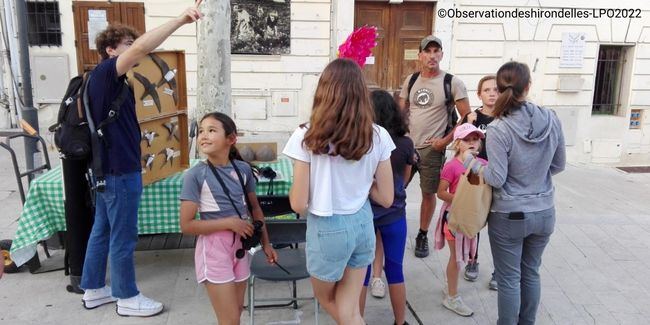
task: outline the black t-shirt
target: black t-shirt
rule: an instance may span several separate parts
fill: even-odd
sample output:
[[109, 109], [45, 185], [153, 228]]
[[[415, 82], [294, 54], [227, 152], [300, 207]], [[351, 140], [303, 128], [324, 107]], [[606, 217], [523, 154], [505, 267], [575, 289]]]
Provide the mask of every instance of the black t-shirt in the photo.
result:
[[[485, 133], [487, 129], [487, 125], [493, 121], [494, 117], [484, 114], [480, 111], [481, 107], [475, 110], [477, 117], [473, 124], [475, 126], [479, 129], [484, 132], [484, 133], [487, 138], [487, 133]], [[488, 156], [486, 150], [486, 138], [481, 140], [481, 148], [478, 157], [483, 159], [488, 160]], [[467, 116], [465, 116], [462, 121], [462, 123], [467, 123]]]
[[390, 224], [405, 216], [406, 199], [405, 178], [404, 172], [406, 165], [415, 165], [414, 159], [415, 151], [414, 145], [411, 138], [404, 136], [392, 138], [396, 147], [391, 153], [391, 164], [393, 173], [394, 189], [394, 201], [390, 208], [384, 208], [371, 200], [371, 205], [374, 216], [374, 226]]

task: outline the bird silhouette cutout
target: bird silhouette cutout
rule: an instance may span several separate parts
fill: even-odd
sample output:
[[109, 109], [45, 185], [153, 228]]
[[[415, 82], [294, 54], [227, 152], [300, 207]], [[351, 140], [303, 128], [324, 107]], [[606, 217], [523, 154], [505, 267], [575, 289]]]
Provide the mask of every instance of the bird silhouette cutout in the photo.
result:
[[145, 129], [142, 133], [142, 140], [146, 140], [147, 142], [147, 147], [151, 147], [152, 141], [153, 143], [154, 138], [159, 136], [159, 134], [154, 131], [149, 131]]
[[152, 171], [154, 159], [155, 158], [155, 154], [147, 154], [142, 157], [145, 164], [145, 168], [147, 168]]
[[169, 161], [170, 166], [173, 166], [173, 159], [176, 152], [175, 152], [174, 148], [166, 147], [168, 148], [164, 148], [159, 154], [164, 154], [165, 156], [165, 160], [162, 165], [161, 168], [162, 169]]
[[157, 108], [159, 113], [161, 112], [161, 105], [159, 96], [155, 84], [151, 83], [148, 79], [139, 73], [134, 71], [134, 77], [142, 84], [144, 88], [144, 92], [140, 98], [140, 100], [144, 100], [148, 95], [152, 98]]
[[155, 86], [159, 87], [166, 83], [167, 83], [172, 91], [172, 94], [175, 104], [178, 105], [179, 98], [177, 92], [177, 85], [175, 76], [176, 72], [176, 69], [170, 69], [166, 62], [159, 57], [155, 54], [151, 53], [150, 56], [153, 62], [157, 65], [161, 72], [162, 77]]
[[163, 123], [163, 125], [168, 132], [169, 133], [167, 139], [167, 141], [171, 140], [173, 136], [176, 140], [180, 141], [179, 135], [178, 122], [174, 122], [170, 121], [170, 122]]

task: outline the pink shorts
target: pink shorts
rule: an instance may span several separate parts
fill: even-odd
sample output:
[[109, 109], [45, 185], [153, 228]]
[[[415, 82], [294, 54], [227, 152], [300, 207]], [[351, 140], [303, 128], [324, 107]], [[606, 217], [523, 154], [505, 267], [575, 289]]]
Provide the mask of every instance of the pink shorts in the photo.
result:
[[196, 278], [199, 283], [206, 281], [217, 284], [232, 282], [239, 282], [247, 280], [250, 275], [250, 254], [246, 253], [242, 259], [238, 259], [234, 254], [242, 245], [239, 235], [235, 236], [233, 241], [233, 231], [219, 231], [208, 235], [199, 235], [196, 245], [195, 252], [195, 262]]

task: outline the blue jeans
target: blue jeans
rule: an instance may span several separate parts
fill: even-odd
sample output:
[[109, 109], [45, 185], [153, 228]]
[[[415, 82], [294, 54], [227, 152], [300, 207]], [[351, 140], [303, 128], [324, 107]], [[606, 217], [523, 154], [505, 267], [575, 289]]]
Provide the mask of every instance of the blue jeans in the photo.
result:
[[135, 296], [139, 293], [135, 280], [134, 252], [138, 239], [137, 214], [142, 188], [141, 172], [120, 175], [106, 175], [106, 191], [96, 194], [96, 204], [95, 219], [88, 243], [82, 276], [81, 287], [85, 289], [96, 289], [104, 287], [106, 282], [106, 274], [107, 260], [110, 256], [110, 273], [112, 296], [119, 298], [129, 298]]
[[551, 208], [544, 211], [525, 213], [523, 219], [515, 220], [509, 218], [509, 214], [492, 212], [488, 215], [488, 231], [494, 263], [496, 280], [499, 285], [498, 296], [498, 319], [497, 324], [502, 325], [521, 324], [519, 325], [534, 324], [541, 293], [539, 270], [542, 255], [553, 231], [555, 222], [555, 209]]

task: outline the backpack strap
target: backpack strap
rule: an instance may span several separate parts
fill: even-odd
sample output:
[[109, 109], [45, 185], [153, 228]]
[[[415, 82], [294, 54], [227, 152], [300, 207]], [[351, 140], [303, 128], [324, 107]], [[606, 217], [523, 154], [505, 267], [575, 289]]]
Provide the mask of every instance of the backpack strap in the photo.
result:
[[453, 76], [454, 78], [453, 74], [447, 73], [444, 75], [443, 85], [445, 97], [445, 104], [447, 105], [448, 109], [454, 102], [451, 92], [451, 83]]
[[126, 100], [129, 90], [129, 88], [125, 82], [124, 82], [121, 89], [120, 93], [117, 98], [114, 99], [109, 106], [109, 110], [107, 118], [100, 122], [96, 129], [99, 136], [102, 141], [108, 148], [110, 145], [104, 137], [104, 135], [102, 131], [105, 126], [113, 122], [118, 118], [122, 103]]
[[413, 87], [420, 74], [419, 70], [418, 72], [413, 73], [410, 78], [409, 81], [407, 89], [407, 97], [406, 99], [407, 107], [410, 106], [410, 94]]
[[[101, 141], [98, 135], [92, 116], [89, 103], [89, 99], [87, 89], [88, 89], [88, 85], [92, 77], [92, 73], [84, 73], [84, 84], [82, 85], [81, 92], [82, 100], [90, 133], [91, 139], [92, 160], [88, 169], [88, 178], [92, 185], [90, 190], [94, 191], [103, 192], [105, 184], [102, 161], [101, 160]], [[92, 193], [90, 197], [95, 197]]]
[[447, 111], [448, 115], [448, 122], [446, 127], [445, 134], [446, 135], [452, 130], [458, 120], [458, 116], [455, 110], [455, 102], [451, 92], [452, 87], [451, 83], [454, 76], [450, 73], [446, 73], [444, 77], [443, 83], [443, 87], [445, 96], [445, 104]]

